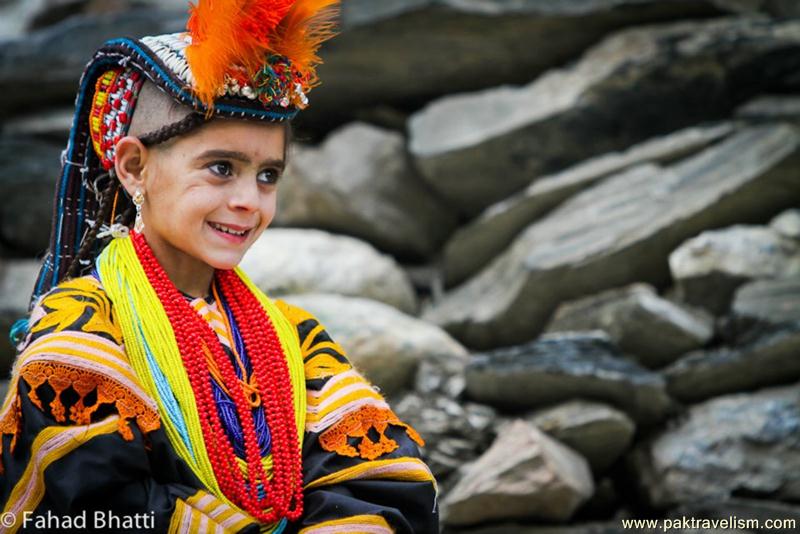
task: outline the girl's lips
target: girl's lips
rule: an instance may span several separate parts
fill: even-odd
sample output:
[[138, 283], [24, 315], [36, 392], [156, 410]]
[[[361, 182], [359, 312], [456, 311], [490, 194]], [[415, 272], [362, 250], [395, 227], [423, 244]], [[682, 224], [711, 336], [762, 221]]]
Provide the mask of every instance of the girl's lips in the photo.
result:
[[240, 244], [246, 241], [249, 235], [250, 231], [247, 227], [238, 227], [235, 225], [223, 225], [234, 230], [239, 231], [246, 230], [244, 234], [240, 235], [236, 235], [232, 234], [216, 229], [213, 224], [209, 222], [208, 225], [212, 230], [215, 234], [229, 242], [237, 244]]

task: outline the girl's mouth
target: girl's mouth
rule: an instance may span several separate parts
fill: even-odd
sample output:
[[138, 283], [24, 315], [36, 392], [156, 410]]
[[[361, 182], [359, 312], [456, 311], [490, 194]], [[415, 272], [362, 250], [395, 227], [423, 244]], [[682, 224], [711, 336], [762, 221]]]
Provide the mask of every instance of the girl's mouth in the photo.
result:
[[225, 225], [213, 222], [208, 222], [209, 226], [221, 237], [229, 241], [236, 243], [241, 243], [245, 241], [251, 229], [249, 228], [241, 227], [233, 225]]

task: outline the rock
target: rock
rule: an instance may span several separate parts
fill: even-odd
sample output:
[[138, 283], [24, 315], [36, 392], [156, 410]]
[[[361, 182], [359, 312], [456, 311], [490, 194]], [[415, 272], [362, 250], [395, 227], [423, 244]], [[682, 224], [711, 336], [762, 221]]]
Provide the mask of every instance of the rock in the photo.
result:
[[460, 403], [441, 395], [422, 395], [412, 393], [406, 395], [392, 405], [401, 420], [411, 425], [425, 440], [424, 454], [427, 463], [437, 479], [441, 480], [455, 471], [465, 463], [473, 460], [489, 446], [494, 435], [492, 425], [496, 414], [491, 407], [469, 402]]
[[362, 298], [322, 294], [288, 295], [284, 300], [305, 309], [316, 316], [335, 342], [342, 346], [351, 362], [387, 395], [397, 394], [412, 384], [419, 362], [424, 359], [467, 359], [467, 352], [460, 344], [436, 326], [407, 315], [386, 304]]
[[769, 280], [760, 280], [743, 285], [736, 292], [733, 300], [732, 311], [737, 316], [754, 318], [771, 323], [800, 322], [800, 278]]
[[452, 228], [454, 219], [415, 174], [405, 153], [403, 137], [396, 133], [382, 130], [366, 124], [354, 123], [333, 132], [320, 147], [299, 150], [290, 163], [288, 174], [279, 191], [278, 224], [294, 226], [312, 226], [359, 237], [382, 249], [401, 256], [420, 258], [433, 254]]
[[[524, 87], [501, 86], [481, 92], [449, 96], [428, 105], [409, 119], [410, 150], [424, 178], [453, 206], [469, 216], [527, 186], [535, 178], [594, 156], [626, 148], [637, 142], [706, 120], [716, 120], [728, 114], [739, 100], [758, 93], [760, 87], [792, 85], [796, 68], [793, 61], [800, 49], [800, 21], [772, 22], [764, 19], [742, 18], [647, 27], [622, 31], [594, 46], [574, 65], [549, 72]], [[741, 77], [755, 81], [746, 89], [734, 81]]]
[[634, 436], [635, 424], [627, 415], [613, 408], [599, 403], [576, 400], [563, 403], [556, 406], [538, 411], [527, 418], [529, 422], [550, 436], [575, 450], [585, 458], [595, 473], [603, 472], [611, 465], [626, 451]]
[[667, 388], [671, 396], [684, 401], [694, 402], [722, 394], [743, 391], [776, 384], [783, 384], [800, 378], [800, 321], [782, 328], [778, 328], [743, 347], [724, 347], [705, 352], [700, 351], [690, 353], [665, 369], [663, 373], [667, 380]]
[[183, 31], [186, 19], [185, 8], [180, 11], [138, 10], [69, 18], [54, 26], [37, 31], [23, 38], [0, 42], [0, 94], [4, 95], [0, 103], [0, 116], [60, 104], [71, 104], [74, 100], [79, 78], [92, 53], [106, 40], [123, 36], [140, 36]]
[[389, 304], [411, 315], [416, 312], [416, 297], [408, 277], [390, 256], [381, 254], [368, 244], [348, 236], [337, 236], [320, 230], [271, 228], [250, 248], [240, 264], [257, 286], [271, 296], [308, 293], [329, 293], [368, 298]]
[[550, 520], [566, 520], [593, 492], [593, 481], [586, 461], [576, 453], [544, 434], [528, 423], [518, 420], [507, 426], [489, 449], [478, 460], [464, 467], [462, 477], [443, 502], [443, 519], [446, 524], [459, 525], [474, 524], [489, 520], [523, 518], [536, 518]]
[[800, 209], [795, 208], [786, 211], [773, 218], [770, 223], [770, 227], [782, 235], [791, 239], [800, 240]]
[[792, 205], [800, 186], [797, 168], [800, 164], [799, 137], [796, 129], [783, 125], [770, 125], [745, 129], [702, 153], [665, 168], [647, 164], [611, 177], [573, 197], [543, 219], [529, 226], [505, 252], [476, 276], [447, 294], [426, 311], [425, 317], [442, 326], [463, 342], [472, 347], [488, 347], [515, 344], [534, 338], [541, 330], [559, 303], [639, 281], [662, 287], [668, 284], [667, 257], [680, 243], [705, 229], [743, 222], [758, 222]]
[[561, 305], [546, 328], [546, 332], [599, 329], [607, 332], [616, 345], [625, 352], [634, 356], [637, 361], [648, 367], [655, 368], [661, 367], [673, 361], [687, 351], [702, 347], [712, 338], [714, 331], [713, 319], [706, 314], [688, 309], [660, 297], [651, 286], [644, 284], [635, 284], [621, 289], [615, 289]]
[[710, 126], [694, 127], [641, 143], [621, 152], [614, 152], [593, 158], [555, 174], [533, 180], [531, 184], [521, 191], [487, 208], [474, 220], [461, 228], [448, 240], [444, 253], [444, 268], [447, 285], [461, 282], [487, 264], [507, 246], [519, 232], [576, 193], [594, 184], [601, 179], [637, 164], [648, 162], [669, 162], [690, 154], [731, 133], [733, 128], [731, 123], [722, 123]]
[[41, 254], [48, 246], [50, 234], [50, 226], [49, 222], [52, 218], [55, 186], [60, 170], [60, 148], [52, 144], [27, 138], [9, 138], [0, 143], [0, 166], [4, 169], [0, 182], [0, 198], [4, 199], [0, 204], [0, 238], [9, 248], [31, 255]]
[[746, 281], [759, 278], [780, 278], [800, 275], [800, 244], [782, 236], [770, 228], [766, 227], [737, 225], [729, 228], [704, 232], [682, 244], [669, 256], [669, 266], [677, 287], [679, 299], [694, 305], [700, 306], [718, 315], [724, 314], [728, 309], [735, 290]]
[[0, 40], [16, 38], [23, 35], [30, 27], [37, 14], [45, 7], [47, 0], [19, 0], [15, 1], [5, 2], [0, 3]]
[[15, 117], [2, 124], [3, 137], [26, 136], [34, 136], [58, 142], [66, 146], [74, 112], [72, 108], [63, 107], [55, 109], [49, 109]]
[[[312, 93], [310, 109], [299, 117], [302, 122], [344, 123], [365, 108], [377, 106], [412, 109], [434, 97], [509, 83], [525, 83], [545, 70], [568, 61], [609, 32], [630, 25], [684, 18], [698, 18], [720, 14], [723, 10], [706, 0], [594, 0], [590, 2], [554, 2], [547, 0], [490, 0], [478, 2], [453, 0], [395, 0], [391, 2], [376, 2], [368, 0], [350, 0], [342, 4], [341, 35], [325, 45], [322, 56], [325, 62], [318, 71], [324, 84]], [[377, 67], [365, 70], [365, 64]]]
[[735, 114], [737, 118], [750, 122], [770, 122], [781, 121], [800, 122], [800, 100], [797, 96], [785, 95], [767, 95], [765, 96], [760, 96], [746, 103], [737, 109]]
[[14, 322], [27, 316], [30, 297], [39, 271], [40, 263], [35, 260], [2, 260], [0, 264], [0, 378], [6, 377], [10, 370], [16, 351], [9, 341], [9, 331]]
[[660, 508], [703, 501], [723, 501], [735, 495], [758, 496], [781, 500], [797, 500], [800, 495], [800, 384], [790, 386], [766, 389], [750, 394], [737, 394], [716, 398], [690, 408], [685, 419], [663, 431], [637, 449], [630, 462], [639, 479], [640, 488], [653, 506]]
[[423, 394], [438, 393], [454, 399], [460, 398], [466, 387], [465, 372], [467, 359], [450, 359], [434, 358], [423, 360], [420, 364], [416, 375], [415, 386], [416, 391]]
[[467, 394], [471, 399], [500, 408], [512, 410], [537, 408], [578, 398], [590, 399], [609, 403], [623, 410], [640, 423], [651, 424], [663, 418], [671, 407], [671, 402], [666, 393], [664, 378], [620, 356], [617, 350], [602, 332], [588, 333], [550, 334], [528, 344], [474, 355], [466, 370]]

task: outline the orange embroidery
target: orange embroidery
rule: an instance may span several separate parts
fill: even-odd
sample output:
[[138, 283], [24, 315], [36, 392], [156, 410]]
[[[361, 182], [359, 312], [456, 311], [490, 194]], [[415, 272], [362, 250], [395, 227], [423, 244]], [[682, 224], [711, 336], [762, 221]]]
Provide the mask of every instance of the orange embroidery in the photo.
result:
[[[420, 446], [424, 446], [424, 441], [413, 428], [399, 420], [391, 409], [372, 406], [365, 406], [347, 415], [320, 435], [319, 440], [324, 450], [337, 453], [344, 456], [355, 457], [359, 456], [364, 459], [373, 460], [384, 454], [396, 450], [399, 446], [396, 441], [386, 436], [385, 432], [389, 424], [405, 428], [408, 436]], [[349, 438], [362, 438], [357, 449], [348, 443]], [[378, 441], [373, 441], [368, 434], [369, 430], [374, 428], [379, 436]]]

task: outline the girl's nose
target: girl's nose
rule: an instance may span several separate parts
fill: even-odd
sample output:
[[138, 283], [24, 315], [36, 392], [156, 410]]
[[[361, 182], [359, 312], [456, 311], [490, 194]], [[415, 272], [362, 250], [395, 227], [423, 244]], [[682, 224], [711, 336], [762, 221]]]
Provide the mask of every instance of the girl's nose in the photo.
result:
[[259, 203], [259, 192], [258, 185], [255, 177], [249, 177], [241, 176], [236, 180], [229, 200], [229, 204], [232, 209], [251, 211], [258, 209]]

